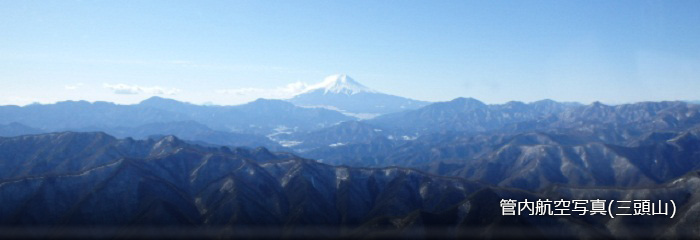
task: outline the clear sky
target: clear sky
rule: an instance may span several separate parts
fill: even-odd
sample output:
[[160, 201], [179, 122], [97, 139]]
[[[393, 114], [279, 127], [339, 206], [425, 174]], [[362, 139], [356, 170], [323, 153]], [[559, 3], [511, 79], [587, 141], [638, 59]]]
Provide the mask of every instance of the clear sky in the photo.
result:
[[121, 103], [134, 103], [153, 95], [197, 103], [238, 104], [260, 97], [273, 98], [289, 97], [299, 90], [300, 82], [312, 84], [331, 74], [346, 73], [362, 84], [382, 92], [428, 101], [446, 101], [458, 97], [473, 97], [488, 103], [500, 103], [512, 100], [528, 102], [546, 98], [563, 101], [622, 103], [649, 100], [698, 100], [700, 91], [700, 1], [391, 1], [383, 0], [357, 1], [151, 1], [21, 1], [1, 0], [0, 5], [0, 104], [48, 103], [65, 100], [111, 101]]

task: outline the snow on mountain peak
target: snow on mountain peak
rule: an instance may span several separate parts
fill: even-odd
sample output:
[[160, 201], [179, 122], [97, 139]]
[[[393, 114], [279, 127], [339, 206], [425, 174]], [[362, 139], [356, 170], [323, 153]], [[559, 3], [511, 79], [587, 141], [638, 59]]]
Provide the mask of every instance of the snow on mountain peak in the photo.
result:
[[339, 94], [346, 94], [351, 95], [356, 94], [362, 92], [375, 92], [375, 91], [357, 82], [346, 74], [337, 74], [326, 77], [322, 82], [312, 85], [308, 87], [306, 92], [315, 91], [321, 89], [324, 91], [324, 94], [332, 93]]

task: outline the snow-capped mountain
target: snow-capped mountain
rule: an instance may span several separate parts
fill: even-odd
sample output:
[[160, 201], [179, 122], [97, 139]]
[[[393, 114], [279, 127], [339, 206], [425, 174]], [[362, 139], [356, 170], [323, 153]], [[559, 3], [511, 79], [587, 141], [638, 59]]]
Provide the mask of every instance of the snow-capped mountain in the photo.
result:
[[359, 83], [350, 77], [345, 74], [337, 74], [326, 77], [322, 82], [310, 86], [302, 93], [307, 93], [317, 91], [323, 91], [324, 94], [341, 94], [352, 95], [357, 94], [363, 92], [375, 93], [377, 92]]
[[362, 118], [371, 118], [383, 114], [390, 113], [419, 108], [428, 104], [428, 102], [420, 101], [387, 94], [381, 93], [363, 85], [345, 74], [337, 74], [326, 77], [322, 82], [309, 86], [307, 90], [289, 100], [296, 105], [308, 107], [322, 107], [337, 110], [351, 116]]

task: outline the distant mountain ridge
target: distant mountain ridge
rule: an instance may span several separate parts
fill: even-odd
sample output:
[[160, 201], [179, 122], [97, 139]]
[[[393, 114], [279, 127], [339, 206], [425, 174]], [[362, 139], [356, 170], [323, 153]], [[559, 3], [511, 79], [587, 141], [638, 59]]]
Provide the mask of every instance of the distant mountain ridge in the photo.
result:
[[425, 133], [447, 131], [466, 131], [481, 132], [499, 129], [511, 124], [541, 119], [564, 111], [572, 107], [569, 105], [548, 100], [544, 100], [527, 104], [515, 101], [501, 104], [488, 105], [478, 100], [471, 98], [457, 98], [451, 101], [434, 103], [419, 109], [384, 115], [367, 121], [368, 123], [392, 129], [401, 130], [411, 133]]
[[[546, 100], [528, 104], [515, 102], [498, 105], [487, 105], [473, 99], [457, 99], [450, 102], [436, 103], [417, 110], [388, 115], [363, 122], [391, 133], [356, 142], [348, 142], [339, 146], [322, 146], [299, 154], [330, 164], [343, 164], [353, 166], [398, 166], [418, 168], [439, 175], [459, 176], [474, 180], [523, 189], [539, 190], [552, 185], [585, 186], [644, 187], [662, 183], [699, 168], [700, 154], [698, 132], [700, 128], [700, 106], [679, 102], [644, 102], [611, 106], [597, 102], [587, 105], [569, 105]], [[418, 133], [418, 138], [406, 141], [396, 141], [391, 138], [401, 133], [406, 134]], [[334, 139], [325, 135], [323, 139]], [[341, 133], [346, 130], [333, 130]]]
[[0, 137], [11, 137], [25, 135], [42, 133], [42, 131], [16, 122], [11, 122], [13, 123], [4, 124], [0, 124]]
[[0, 106], [0, 125], [15, 122], [45, 131], [59, 131], [89, 128], [93, 129], [123, 127], [136, 127], [147, 124], [173, 122], [196, 121], [214, 130], [256, 134], [263, 135], [274, 133], [276, 128], [284, 127], [289, 129], [308, 130], [319, 129], [343, 121], [356, 119], [331, 110], [296, 107], [287, 101], [260, 99], [246, 104], [233, 106], [203, 106], [157, 97], [153, 97], [133, 105], [121, 105], [107, 102], [67, 101], [54, 104], [35, 104], [22, 107], [14, 106]]
[[260, 135], [241, 133], [214, 130], [200, 123], [193, 121], [183, 121], [179, 122], [150, 123], [134, 127], [87, 128], [77, 129], [74, 131], [85, 132], [102, 131], [113, 136], [120, 138], [130, 137], [136, 139], [144, 139], [161, 136], [173, 135], [185, 140], [202, 144], [207, 144], [225, 146], [250, 147], [252, 148], [263, 147], [277, 151], [291, 151], [264, 136]]
[[374, 119], [367, 120], [368, 123], [384, 128], [404, 131], [408, 133], [429, 133], [451, 131], [483, 132], [496, 130], [506, 131], [574, 128], [582, 129], [586, 124], [595, 127], [604, 127], [609, 125], [624, 126], [654, 130], [689, 127], [696, 123], [700, 123], [700, 106], [679, 101], [671, 102], [643, 102], [611, 106], [596, 102], [586, 105], [554, 102], [550, 100], [543, 100], [526, 104], [521, 102], [510, 102], [503, 104], [493, 104], [489, 105], [472, 98], [458, 98], [451, 101], [434, 103], [419, 109], [384, 115]]

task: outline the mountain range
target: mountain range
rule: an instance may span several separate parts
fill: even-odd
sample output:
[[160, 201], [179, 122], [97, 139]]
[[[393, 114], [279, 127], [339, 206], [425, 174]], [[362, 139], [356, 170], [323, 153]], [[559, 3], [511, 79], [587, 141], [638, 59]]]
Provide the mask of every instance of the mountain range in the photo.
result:
[[[539, 193], [497, 187], [460, 178], [438, 176], [407, 168], [359, 168], [328, 165], [286, 154], [276, 154], [260, 149], [254, 151], [224, 147], [205, 147], [186, 143], [172, 136], [147, 140], [117, 139], [103, 133], [75, 133], [65, 132], [5, 138], [0, 138], [0, 155], [3, 159], [0, 174], [0, 223], [4, 226], [61, 226], [67, 229], [74, 227], [106, 226], [109, 231], [93, 234], [100, 237], [131, 237], [142, 232], [133, 226], [170, 226], [197, 231], [197, 226], [219, 227], [232, 225], [243, 232], [219, 233], [219, 236], [278, 237], [376, 237], [383, 232], [392, 236], [415, 237], [440, 236], [449, 238], [462, 236], [503, 237], [523, 236], [532, 237], [561, 236], [587, 238], [630, 236], [644, 227], [644, 234], [662, 237], [686, 237], [698, 232], [692, 223], [700, 202], [695, 190], [700, 182], [698, 173], [691, 172], [674, 179], [661, 188], [624, 189], [555, 187]], [[613, 196], [619, 199], [675, 199], [679, 203], [678, 221], [667, 221], [649, 216], [637, 221], [615, 220], [584, 216], [500, 216], [498, 202], [502, 199], [532, 199], [550, 197], [569, 199], [590, 199]]]
[[[21, 106], [0, 106], [0, 231], [0, 237], [73, 237], [126, 238], [151, 234], [156, 237], [309, 238], [343, 237], [348, 238], [416, 237], [461, 238], [691, 238], [700, 235], [698, 213], [700, 206], [700, 105], [680, 101], [644, 102], [617, 105], [568, 103], [545, 100], [527, 103], [513, 101], [501, 104], [487, 104], [472, 98], [459, 98], [444, 102], [429, 103], [383, 94], [368, 88], [345, 75], [334, 75], [289, 100], [259, 99], [249, 103], [232, 106], [204, 106], [154, 96], [132, 106], [103, 102], [71, 101]], [[503, 216], [499, 203], [504, 199], [586, 199], [674, 201], [678, 211], [673, 219], [663, 216], [641, 216], [614, 218], [599, 216]], [[625, 213], [631, 210], [618, 209], [615, 213]]]
[[[458, 99], [445, 104], [434, 104], [420, 109], [399, 114], [392, 114], [366, 121], [367, 125], [382, 130], [371, 134], [355, 130], [356, 136], [366, 136], [360, 141], [349, 141], [331, 146], [316, 145], [299, 154], [327, 163], [361, 167], [396, 166], [417, 168], [438, 175], [456, 176], [501, 186], [532, 190], [540, 190], [556, 184], [578, 187], [593, 186], [628, 187], [647, 187], [663, 183], [698, 168], [700, 161], [698, 134], [700, 127], [699, 106], [680, 102], [652, 102], [610, 106], [597, 103], [585, 105], [550, 104], [550, 108], [534, 108], [539, 102], [528, 104], [509, 103], [502, 105], [486, 105], [469, 99]], [[417, 138], [395, 138], [402, 134], [419, 134]], [[344, 130], [334, 129], [334, 133], [353, 131], [354, 127]], [[338, 133], [336, 139], [350, 139]], [[314, 139], [334, 139], [334, 137], [324, 136]], [[521, 106], [517, 112], [510, 106]], [[325, 132], [320, 130], [314, 134]]]
[[260, 99], [246, 104], [234, 106], [208, 106], [196, 105], [158, 97], [153, 97], [134, 105], [122, 105], [105, 102], [67, 101], [54, 104], [33, 104], [22, 107], [16, 106], [0, 106], [0, 124], [18, 123], [44, 132], [65, 131], [79, 131], [83, 129], [100, 130], [119, 128], [144, 128], [145, 125], [178, 123], [179, 122], [197, 122], [213, 130], [218, 131], [263, 135], [272, 134], [282, 130], [297, 131], [306, 131], [330, 126], [339, 122], [356, 119], [335, 111], [319, 108], [302, 108], [281, 100]]

